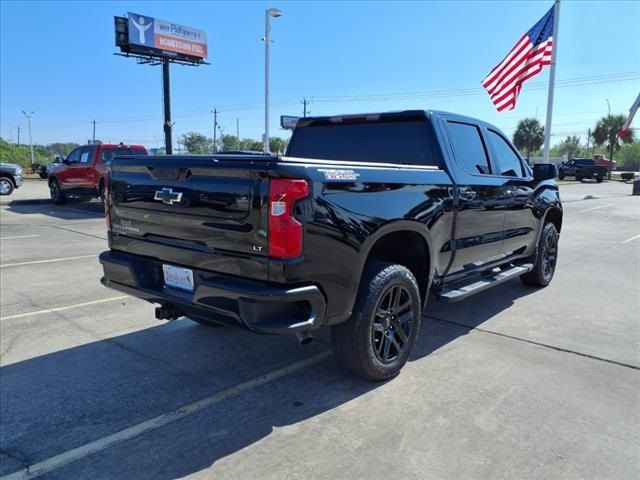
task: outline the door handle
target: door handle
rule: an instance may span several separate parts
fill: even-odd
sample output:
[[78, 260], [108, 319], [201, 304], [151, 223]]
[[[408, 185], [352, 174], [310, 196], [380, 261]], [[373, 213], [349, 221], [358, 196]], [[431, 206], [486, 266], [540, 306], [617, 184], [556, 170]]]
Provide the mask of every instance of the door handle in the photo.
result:
[[474, 190], [468, 189], [464, 189], [466, 190], [461, 190], [459, 193], [461, 199], [468, 200], [473, 200], [476, 198], [477, 194]]

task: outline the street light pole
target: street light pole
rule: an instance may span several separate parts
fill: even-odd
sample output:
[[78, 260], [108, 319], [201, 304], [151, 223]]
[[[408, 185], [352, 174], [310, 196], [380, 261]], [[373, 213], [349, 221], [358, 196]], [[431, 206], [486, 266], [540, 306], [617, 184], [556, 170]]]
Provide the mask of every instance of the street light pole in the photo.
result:
[[264, 153], [270, 153], [269, 138], [269, 55], [271, 38], [270, 37], [270, 17], [278, 18], [283, 14], [280, 10], [274, 8], [270, 8], [265, 11], [265, 35], [264, 39], [265, 45], [265, 129], [263, 142], [264, 146]]
[[31, 117], [36, 114], [35, 113], [34, 111], [27, 113], [25, 111], [21, 111], [27, 119], [28, 121], [28, 126], [29, 138], [31, 157], [31, 165], [35, 164], [34, 163], [34, 153], [32, 140], [31, 121], [30, 123]]

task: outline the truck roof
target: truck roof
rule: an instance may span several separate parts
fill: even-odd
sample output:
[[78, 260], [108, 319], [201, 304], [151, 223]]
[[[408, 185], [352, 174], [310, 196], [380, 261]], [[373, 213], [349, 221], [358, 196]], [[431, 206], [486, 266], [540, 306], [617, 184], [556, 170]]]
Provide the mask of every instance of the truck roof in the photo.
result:
[[102, 143], [104, 144], [88, 144], [88, 146], [97, 146], [101, 148], [107, 147], [110, 148], [140, 148], [144, 149], [145, 147], [141, 145], [132, 145], [120, 143], [121, 144], [114, 144], [106, 143], [108, 144]]
[[337, 124], [342, 123], [349, 123], [349, 121], [359, 121], [366, 120], [371, 121], [386, 120], [423, 120], [430, 119], [437, 116], [444, 116], [465, 122], [497, 128], [496, 127], [479, 119], [445, 111], [433, 110], [403, 110], [401, 111], [377, 112], [350, 114], [343, 114], [327, 116], [317, 116], [300, 118], [296, 124], [296, 128], [301, 128], [315, 125], [331, 123]]

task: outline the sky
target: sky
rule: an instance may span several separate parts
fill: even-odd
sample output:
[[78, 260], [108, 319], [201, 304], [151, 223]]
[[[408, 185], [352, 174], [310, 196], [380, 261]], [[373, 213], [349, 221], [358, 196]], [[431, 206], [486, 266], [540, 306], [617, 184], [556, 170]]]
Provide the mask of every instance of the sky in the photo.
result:
[[[547, 100], [548, 68], [525, 84], [515, 110], [498, 113], [479, 83], [521, 37], [552, 5], [552, 1], [501, 2], [497, 1], [343, 2], [272, 1], [268, 2], [108, 1], [39, 2], [3, 0], [0, 4], [0, 136], [16, 141], [18, 125], [22, 129], [20, 142], [27, 142], [27, 122], [21, 111], [36, 112], [32, 120], [33, 143], [44, 144], [61, 141], [84, 143], [92, 137], [92, 120], [96, 121], [96, 138], [106, 141], [142, 144], [150, 148], [163, 146], [161, 67], [144, 65], [115, 54], [113, 17], [134, 12], [204, 30], [208, 36], [209, 64], [196, 67], [171, 65], [171, 95], [175, 140], [185, 132], [194, 131], [213, 137], [213, 108], [220, 110], [218, 120], [225, 133], [235, 134], [238, 118], [241, 137], [260, 139], [264, 129], [264, 34], [265, 8], [281, 8], [283, 15], [272, 20], [270, 135], [287, 137], [289, 132], [279, 129], [279, 115], [302, 115], [302, 98], [309, 99], [311, 116], [413, 109], [439, 109], [469, 115], [493, 123], [511, 136], [519, 119], [534, 116], [544, 124]], [[569, 135], [585, 135], [607, 111], [626, 114], [640, 90], [640, 1], [561, 1], [558, 49], [552, 144]]]

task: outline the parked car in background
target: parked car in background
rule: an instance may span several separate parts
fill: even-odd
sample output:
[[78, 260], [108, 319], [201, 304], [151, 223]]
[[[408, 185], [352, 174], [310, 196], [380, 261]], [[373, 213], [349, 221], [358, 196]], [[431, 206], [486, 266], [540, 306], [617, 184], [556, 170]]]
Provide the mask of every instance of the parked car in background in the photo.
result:
[[10, 195], [15, 189], [20, 187], [23, 183], [23, 171], [21, 165], [6, 163], [0, 163], [0, 195]]
[[39, 165], [37, 171], [33, 172], [39, 175], [41, 179], [45, 179], [48, 177], [48, 173], [51, 168], [57, 164], [62, 163], [63, 163], [63, 161], [64, 157], [60, 155], [56, 155], [56, 157], [53, 162], [46, 164]]
[[52, 202], [58, 204], [66, 203], [68, 196], [87, 197], [91, 198], [102, 197], [104, 188], [104, 178], [107, 164], [116, 156], [137, 155], [149, 155], [145, 147], [138, 145], [126, 145], [122, 144], [110, 144], [88, 145], [77, 147], [64, 159], [59, 163], [50, 164], [47, 168], [48, 183]]
[[558, 169], [558, 177], [560, 181], [567, 177], [575, 177], [575, 181], [581, 181], [584, 179], [594, 179], [600, 184], [606, 177], [609, 169], [605, 166], [597, 165], [593, 159], [583, 158], [576, 158], [560, 165]]

